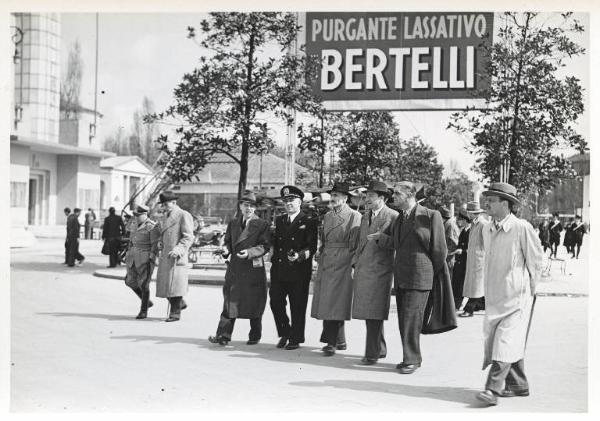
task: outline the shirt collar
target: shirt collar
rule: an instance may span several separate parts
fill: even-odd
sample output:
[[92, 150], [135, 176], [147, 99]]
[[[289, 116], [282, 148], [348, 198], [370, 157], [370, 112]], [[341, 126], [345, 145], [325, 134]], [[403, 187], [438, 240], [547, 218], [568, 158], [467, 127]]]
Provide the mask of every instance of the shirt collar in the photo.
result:
[[288, 214], [288, 215], [290, 222], [293, 222], [298, 215], [299, 215], [300, 211], [299, 209], [296, 213], [292, 214]]
[[501, 220], [502, 221], [496, 222], [494, 219], [490, 225], [490, 229], [493, 230], [499, 230], [501, 229], [507, 232], [510, 230], [514, 223], [514, 215], [510, 212], [506, 217]]
[[375, 210], [371, 210], [373, 218], [377, 216], [385, 206], [385, 205], [381, 206], [380, 208]]

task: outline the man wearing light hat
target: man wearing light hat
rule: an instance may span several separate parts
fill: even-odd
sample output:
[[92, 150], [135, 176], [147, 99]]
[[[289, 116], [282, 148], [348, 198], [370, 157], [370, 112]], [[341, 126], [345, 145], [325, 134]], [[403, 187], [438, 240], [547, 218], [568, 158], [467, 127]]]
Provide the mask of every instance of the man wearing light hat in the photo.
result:
[[384, 320], [388, 320], [393, 273], [394, 250], [380, 248], [375, 241], [369, 241], [368, 235], [385, 229], [393, 224], [398, 216], [398, 212], [387, 207], [385, 203], [389, 196], [387, 185], [383, 182], [373, 180], [366, 189], [365, 203], [367, 210], [362, 219], [358, 235], [355, 238], [354, 253], [352, 261], [355, 269], [353, 276], [353, 295], [352, 318], [366, 321], [366, 340], [365, 353], [361, 363], [368, 365], [375, 364], [379, 358], [385, 358], [387, 351], [383, 330]]
[[132, 229], [129, 241], [129, 247], [125, 258], [127, 269], [127, 274], [125, 280], [125, 284], [133, 290], [136, 295], [141, 298], [141, 307], [136, 319], [145, 319], [147, 316], [147, 309], [153, 305], [149, 299], [149, 285], [156, 262], [156, 258], [158, 254], [158, 243], [160, 236], [160, 225], [148, 218], [148, 207], [139, 204], [133, 212], [137, 223]]
[[194, 241], [193, 226], [193, 218], [190, 213], [180, 208], [176, 203], [177, 197], [170, 191], [164, 191], [158, 198], [163, 210], [163, 215], [160, 221], [161, 237], [159, 244], [161, 251], [158, 266], [156, 290], [156, 297], [168, 298], [170, 310], [166, 322], [174, 322], [180, 320], [181, 310], [187, 307], [183, 299], [188, 290], [188, 251]]
[[[280, 194], [284, 203], [286, 213], [275, 218], [275, 230], [272, 239], [273, 251], [271, 259], [271, 283], [269, 293], [270, 305], [274, 318], [279, 340], [277, 347], [292, 350], [299, 348], [300, 344], [305, 342], [305, 323], [310, 281], [312, 274], [312, 260], [317, 248], [317, 220], [309, 217], [300, 209], [304, 195], [303, 191], [296, 186], [286, 185], [281, 189]], [[290, 316], [288, 316], [286, 308], [289, 297]]]
[[484, 210], [480, 208], [480, 201], [471, 201], [467, 203], [467, 211], [472, 219], [472, 223], [469, 235], [465, 276], [464, 285], [462, 291], [463, 297], [469, 298], [459, 317], [471, 317], [475, 311], [481, 310], [485, 310], [484, 285], [484, 273], [483, 275], [485, 257], [485, 253], [483, 241], [483, 230], [489, 221], [483, 216]]
[[529, 396], [529, 386], [524, 370], [524, 354], [537, 283], [540, 279], [543, 253], [539, 239], [530, 223], [513, 215], [514, 208], [520, 204], [515, 186], [505, 183], [493, 183], [483, 194], [487, 199], [487, 212], [493, 219], [483, 230], [483, 238], [485, 250], [484, 274], [486, 309], [484, 324], [485, 350], [483, 368], [491, 365], [484, 391], [477, 395], [478, 399], [490, 405], [497, 405], [498, 397]]

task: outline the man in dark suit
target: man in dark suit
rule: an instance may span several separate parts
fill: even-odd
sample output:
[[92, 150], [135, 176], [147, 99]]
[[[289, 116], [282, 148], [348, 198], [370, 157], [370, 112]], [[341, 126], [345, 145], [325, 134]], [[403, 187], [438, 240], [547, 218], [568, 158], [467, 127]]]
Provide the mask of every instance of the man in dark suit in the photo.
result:
[[429, 295], [433, 285], [434, 276], [446, 266], [447, 249], [443, 222], [440, 213], [417, 204], [416, 199], [417, 188], [413, 182], [403, 181], [394, 186], [394, 200], [401, 212], [394, 224], [389, 226], [382, 232], [370, 234], [368, 238], [377, 241], [380, 247], [395, 250], [394, 271], [394, 284], [400, 331], [403, 349], [403, 362], [396, 366], [402, 374], [411, 374], [421, 365], [422, 359], [420, 349], [420, 335], [423, 324], [424, 314]]
[[[67, 230], [67, 236], [66, 236], [64, 245], [65, 251], [65, 259], [63, 264], [66, 265], [68, 264], [68, 256], [69, 252], [68, 239], [68, 227]], [[68, 221], [69, 215], [71, 214], [71, 210], [69, 207], [65, 207], [64, 210], [64, 214], [67, 219], [67, 223]]]
[[115, 214], [115, 207], [109, 207], [109, 215], [105, 218], [103, 226], [102, 239], [108, 242], [109, 254], [109, 268], [113, 268], [117, 266], [118, 262], [118, 254], [120, 247], [120, 241], [121, 237], [125, 232], [125, 226], [121, 217]]
[[85, 258], [79, 251], [79, 238], [81, 226], [78, 219], [81, 212], [80, 208], [74, 208], [73, 213], [67, 217], [67, 245], [68, 249], [67, 256], [67, 265], [70, 267], [74, 267], [76, 260], [78, 265], [82, 264]]
[[563, 227], [560, 221], [558, 212], [553, 213], [553, 220], [550, 224], [550, 229], [549, 227], [550, 235], [551, 257], [556, 258], [557, 250], [560, 244], [560, 240], [561, 232], [563, 231]]
[[[271, 272], [271, 284], [269, 292], [270, 305], [280, 339], [276, 347], [290, 350], [297, 349], [300, 343], [304, 343], [305, 322], [310, 280], [312, 273], [312, 260], [317, 248], [317, 221], [310, 218], [300, 209], [304, 193], [298, 188], [294, 186], [284, 186], [281, 190], [281, 196], [285, 204], [286, 214], [275, 218], [275, 232], [272, 240], [273, 248]], [[289, 296], [291, 319], [291, 323], [286, 311], [286, 300]]]

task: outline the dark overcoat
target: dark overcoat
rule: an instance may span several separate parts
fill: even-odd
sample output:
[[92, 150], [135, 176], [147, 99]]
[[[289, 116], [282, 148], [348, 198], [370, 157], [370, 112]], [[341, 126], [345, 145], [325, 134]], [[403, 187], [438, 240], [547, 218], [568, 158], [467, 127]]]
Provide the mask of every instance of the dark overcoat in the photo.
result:
[[551, 221], [549, 230], [550, 232], [550, 243], [553, 244], [560, 244], [560, 233], [562, 232], [563, 228], [562, 223], [558, 222]]
[[[263, 256], [270, 250], [270, 240], [269, 223], [254, 215], [246, 221], [246, 227], [242, 230], [242, 220], [241, 216], [229, 222], [224, 239], [224, 244], [231, 253], [230, 261], [228, 262], [223, 289], [224, 301], [224, 310], [229, 318], [253, 319], [261, 317], [265, 309], [267, 296], [267, 285], [265, 268]], [[248, 257], [244, 259], [238, 257], [237, 253], [244, 250], [248, 251]]]

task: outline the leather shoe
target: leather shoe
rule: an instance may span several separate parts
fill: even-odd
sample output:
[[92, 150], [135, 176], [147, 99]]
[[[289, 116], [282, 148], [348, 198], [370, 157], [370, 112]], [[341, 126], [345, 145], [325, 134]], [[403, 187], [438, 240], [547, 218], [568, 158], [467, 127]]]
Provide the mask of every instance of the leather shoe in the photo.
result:
[[287, 350], [294, 350], [299, 348], [301, 346], [297, 343], [295, 342], [291, 342], [284, 348]]
[[283, 337], [282, 336], [276, 346], [278, 348], [284, 348], [286, 346], [288, 339], [289, 338]]
[[399, 368], [399, 372], [402, 374], [411, 374], [415, 372], [420, 366], [420, 364], [404, 364]]
[[473, 317], [473, 314], [474, 313], [465, 311], [460, 314], [459, 313], [459, 317]]
[[323, 355], [326, 356], [333, 356], [335, 353], [336, 349], [332, 346], [330, 345], [326, 345], [326, 346], [322, 348]]
[[339, 350], [346, 350], [347, 348], [347, 344], [345, 343], [340, 343], [336, 345], [336, 349]]
[[178, 321], [181, 319], [178, 317], [170, 316], [164, 321], [167, 322], [173, 322]]
[[[407, 364], [403, 362], [400, 363], [396, 365], [396, 369], [398, 369], [398, 370], [408, 365], [409, 364]], [[419, 367], [422, 365], [419, 363], [417, 364], [415, 364]], [[385, 357], [381, 357], [379, 358], [383, 358]]]
[[522, 397], [529, 396], [529, 390], [526, 390], [516, 391], [508, 389], [504, 389], [500, 394], [501, 397]]
[[497, 405], [498, 400], [496, 395], [490, 390], [486, 390], [482, 392], [480, 392], [476, 395], [477, 399], [484, 402], [490, 406]]
[[259, 340], [249, 340], [245, 343], [248, 345], [255, 345], [259, 343]]
[[188, 307], [186, 302], [182, 299], [181, 304], [181, 310], [183, 310], [187, 308]]
[[220, 336], [209, 336], [208, 340], [209, 340], [210, 343], [218, 344], [222, 346], [226, 346], [227, 345], [229, 341], [227, 338]]
[[143, 319], [147, 318], [147, 312], [140, 311], [136, 317], [136, 319]]
[[373, 365], [377, 363], [378, 361], [378, 359], [376, 358], [364, 357], [361, 359], [361, 363], [364, 365]]

